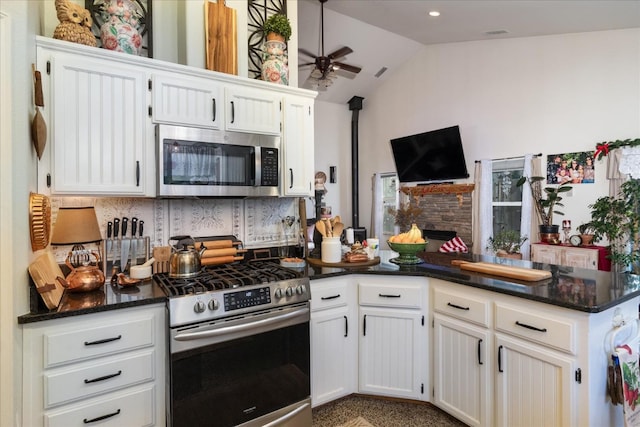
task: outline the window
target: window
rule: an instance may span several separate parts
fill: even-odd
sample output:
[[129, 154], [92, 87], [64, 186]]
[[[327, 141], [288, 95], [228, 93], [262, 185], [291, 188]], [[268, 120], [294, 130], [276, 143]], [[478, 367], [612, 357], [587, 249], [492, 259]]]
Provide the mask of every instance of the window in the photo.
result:
[[498, 160], [492, 161], [492, 199], [493, 221], [493, 229], [495, 233], [501, 230], [514, 230], [520, 233], [521, 225], [522, 201], [522, 193], [523, 187], [516, 187], [517, 181], [523, 176], [524, 164], [524, 158], [518, 159]]

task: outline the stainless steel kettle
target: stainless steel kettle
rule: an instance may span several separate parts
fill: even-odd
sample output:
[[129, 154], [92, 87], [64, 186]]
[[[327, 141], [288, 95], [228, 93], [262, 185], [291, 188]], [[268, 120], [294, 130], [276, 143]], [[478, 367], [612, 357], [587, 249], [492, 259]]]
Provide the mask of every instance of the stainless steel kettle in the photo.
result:
[[[189, 236], [176, 236], [169, 239], [169, 243], [172, 248], [172, 253], [169, 260], [169, 277], [174, 278], [189, 278], [198, 275], [201, 269], [201, 255], [207, 249], [203, 246], [199, 252], [195, 248], [195, 240]], [[177, 241], [176, 245], [171, 244], [172, 241]], [[180, 244], [183, 248], [179, 248]]]

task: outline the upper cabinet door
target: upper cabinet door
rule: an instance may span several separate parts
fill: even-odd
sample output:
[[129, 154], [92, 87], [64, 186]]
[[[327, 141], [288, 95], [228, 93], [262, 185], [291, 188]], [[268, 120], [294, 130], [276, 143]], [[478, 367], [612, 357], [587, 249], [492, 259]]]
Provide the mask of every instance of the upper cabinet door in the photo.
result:
[[281, 135], [281, 126], [282, 114], [281, 109], [282, 95], [276, 92], [231, 85], [225, 89], [226, 95], [225, 122], [225, 126], [227, 130], [255, 133], [277, 135]]
[[215, 129], [219, 129], [224, 121], [223, 117], [224, 113], [223, 92], [222, 85], [210, 79], [195, 77], [178, 77], [175, 73], [170, 74], [153, 74], [152, 79], [152, 115], [154, 123], [164, 123], [185, 126], [194, 126]]
[[53, 106], [51, 118], [52, 176], [52, 194], [155, 196], [155, 187], [153, 178], [155, 153], [147, 140], [150, 136], [149, 121], [146, 112], [146, 74], [143, 68], [138, 68], [116, 62], [57, 52], [50, 55], [52, 65], [51, 78], [51, 101]]
[[313, 196], [314, 166], [314, 99], [296, 96], [287, 96], [285, 103], [285, 112], [283, 142], [282, 146], [284, 151], [282, 173], [282, 188], [283, 196]]

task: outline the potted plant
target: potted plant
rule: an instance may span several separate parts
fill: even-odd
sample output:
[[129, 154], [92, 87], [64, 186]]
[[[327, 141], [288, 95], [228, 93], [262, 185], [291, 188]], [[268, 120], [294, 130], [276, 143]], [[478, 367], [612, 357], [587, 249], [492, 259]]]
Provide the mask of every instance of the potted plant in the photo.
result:
[[520, 252], [522, 244], [528, 239], [526, 236], [522, 236], [517, 232], [513, 230], [501, 230], [493, 236], [488, 239], [487, 249], [491, 250], [496, 256], [509, 258], [522, 259], [522, 255]]
[[591, 222], [586, 222], [577, 227], [577, 230], [581, 237], [582, 245], [590, 245], [593, 241], [595, 232], [595, 228]]
[[266, 36], [267, 40], [277, 40], [283, 42], [287, 42], [291, 36], [292, 32], [291, 25], [289, 20], [286, 15], [280, 14], [279, 13], [270, 16], [265, 22], [263, 26], [263, 31]]
[[552, 186], [542, 187], [542, 182], [547, 178], [539, 176], [528, 177], [523, 175], [516, 184], [519, 187], [527, 183], [529, 184], [537, 214], [540, 221], [540, 239], [544, 242], [555, 243], [559, 242], [559, 225], [553, 223], [553, 214], [564, 215], [562, 211], [557, 210], [558, 207], [563, 207], [561, 194], [566, 192], [571, 191], [572, 187], [566, 182], [556, 186]]
[[588, 207], [592, 209], [590, 224], [594, 233], [594, 242], [599, 242], [604, 236], [608, 239], [610, 252], [609, 257], [613, 263], [620, 267], [631, 266], [635, 274], [640, 274], [640, 179], [632, 179], [622, 184], [619, 194], [615, 197], [609, 196], [601, 197], [593, 204]]

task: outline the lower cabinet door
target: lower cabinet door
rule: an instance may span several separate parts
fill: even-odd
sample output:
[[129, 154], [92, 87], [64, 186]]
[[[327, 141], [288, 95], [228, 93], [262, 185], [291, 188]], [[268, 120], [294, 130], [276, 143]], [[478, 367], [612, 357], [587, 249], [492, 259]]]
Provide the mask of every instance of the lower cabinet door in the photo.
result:
[[491, 425], [489, 419], [491, 412], [490, 404], [494, 401], [490, 398], [491, 394], [490, 370], [492, 359], [490, 355], [491, 344], [489, 340], [490, 335], [488, 330], [445, 316], [435, 313], [434, 318], [434, 329], [433, 346], [434, 368], [433, 376], [434, 392], [433, 403], [469, 426], [486, 426]]
[[[152, 383], [144, 386], [113, 393], [91, 401], [85, 401], [77, 405], [70, 405], [54, 411], [49, 411], [44, 414], [45, 425], [49, 427], [84, 427], [93, 425], [103, 427], [141, 426], [140, 427], [154, 426], [158, 421], [154, 419], [155, 411], [155, 388]], [[160, 425], [164, 425], [163, 421]]]
[[547, 427], [575, 425], [573, 411], [574, 402], [573, 367], [574, 363], [573, 359], [546, 348], [496, 333], [497, 368], [496, 375], [496, 426], [542, 427]]

